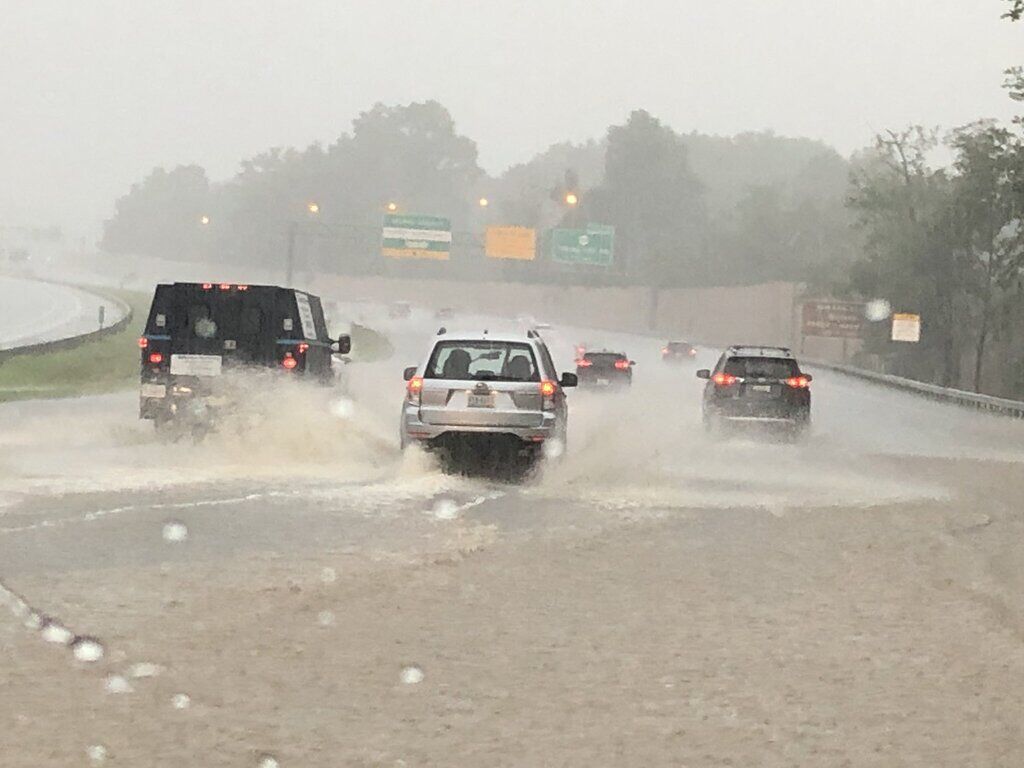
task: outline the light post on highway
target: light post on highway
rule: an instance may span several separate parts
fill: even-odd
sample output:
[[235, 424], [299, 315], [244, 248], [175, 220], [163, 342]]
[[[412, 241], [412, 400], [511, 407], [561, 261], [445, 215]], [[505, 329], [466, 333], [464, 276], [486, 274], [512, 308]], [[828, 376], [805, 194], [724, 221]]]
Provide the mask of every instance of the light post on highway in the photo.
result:
[[[287, 241], [286, 262], [286, 272], [285, 287], [291, 287], [293, 279], [296, 242], [301, 222], [297, 220], [293, 220], [289, 224]], [[316, 217], [320, 213], [320, 208], [318, 203], [314, 201], [307, 202], [306, 208], [311, 218]]]

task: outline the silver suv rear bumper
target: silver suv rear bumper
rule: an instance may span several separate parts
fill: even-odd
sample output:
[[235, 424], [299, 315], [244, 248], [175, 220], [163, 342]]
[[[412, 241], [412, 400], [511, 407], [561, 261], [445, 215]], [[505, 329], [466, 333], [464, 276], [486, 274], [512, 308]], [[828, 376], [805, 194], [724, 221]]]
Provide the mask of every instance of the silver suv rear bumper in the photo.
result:
[[512, 435], [526, 442], [541, 442], [560, 436], [558, 418], [555, 412], [542, 412], [542, 424], [528, 427], [493, 424], [485, 426], [450, 424], [432, 424], [421, 422], [418, 406], [407, 404], [403, 407], [402, 422], [402, 433], [403, 441], [429, 441], [446, 434], [457, 433]]

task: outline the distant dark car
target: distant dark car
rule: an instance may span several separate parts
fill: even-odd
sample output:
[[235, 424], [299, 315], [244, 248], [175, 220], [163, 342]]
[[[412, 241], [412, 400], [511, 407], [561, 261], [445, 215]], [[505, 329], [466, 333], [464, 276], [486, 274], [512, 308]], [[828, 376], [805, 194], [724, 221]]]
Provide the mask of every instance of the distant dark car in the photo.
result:
[[676, 362], [691, 361], [697, 356], [697, 351], [694, 346], [684, 341], [668, 341], [661, 351], [663, 361], [668, 362]]
[[636, 364], [623, 353], [604, 351], [586, 351], [576, 360], [579, 385], [585, 387], [630, 386], [632, 381], [632, 368]]
[[220, 283], [176, 283], [157, 285], [143, 336], [139, 339], [140, 355], [140, 418], [154, 420], [159, 428], [180, 419], [204, 420], [213, 409], [211, 396], [224, 374], [254, 369], [277, 370], [284, 375], [308, 377], [328, 384], [333, 379], [332, 352], [349, 353], [351, 344], [348, 336], [330, 340], [319, 296], [284, 287]]
[[703, 417], [706, 428], [711, 431], [727, 426], [760, 425], [781, 430], [787, 435], [797, 435], [805, 431], [810, 423], [811, 396], [809, 387], [812, 377], [802, 371], [789, 349], [778, 347], [733, 346], [724, 352], [713, 370], [703, 369], [697, 371], [698, 378], [708, 379], [703, 395]]

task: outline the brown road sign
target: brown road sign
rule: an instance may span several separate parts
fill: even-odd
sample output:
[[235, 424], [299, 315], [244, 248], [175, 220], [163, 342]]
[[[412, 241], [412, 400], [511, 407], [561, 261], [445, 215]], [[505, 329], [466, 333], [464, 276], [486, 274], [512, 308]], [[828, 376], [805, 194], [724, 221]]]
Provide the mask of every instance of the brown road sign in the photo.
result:
[[860, 338], [865, 321], [865, 303], [850, 301], [814, 300], [804, 302], [802, 306], [802, 331], [804, 336], [813, 336], [839, 338]]

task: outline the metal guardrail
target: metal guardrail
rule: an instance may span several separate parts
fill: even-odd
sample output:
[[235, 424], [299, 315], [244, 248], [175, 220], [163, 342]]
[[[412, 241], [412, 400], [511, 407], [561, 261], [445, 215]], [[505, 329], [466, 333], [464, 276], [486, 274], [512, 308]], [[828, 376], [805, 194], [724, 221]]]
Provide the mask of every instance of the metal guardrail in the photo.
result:
[[805, 360], [808, 367], [826, 369], [895, 389], [913, 392], [931, 399], [1018, 418], [1024, 418], [1024, 401], [1020, 401], [974, 393], [927, 383], [893, 375], [880, 373], [850, 366], [815, 360]]
[[[130, 304], [109, 294], [90, 288], [82, 288], [78, 286], [73, 286], [81, 290], [85, 290], [122, 309], [123, 315], [119, 320], [112, 324], [103, 328], [69, 337], [19, 346], [0, 350], [0, 364], [14, 356], [43, 352], [47, 352], [73, 348], [85, 343], [119, 332], [128, 326], [133, 321], [133, 310]], [[54, 283], [60, 285], [64, 283]]]

